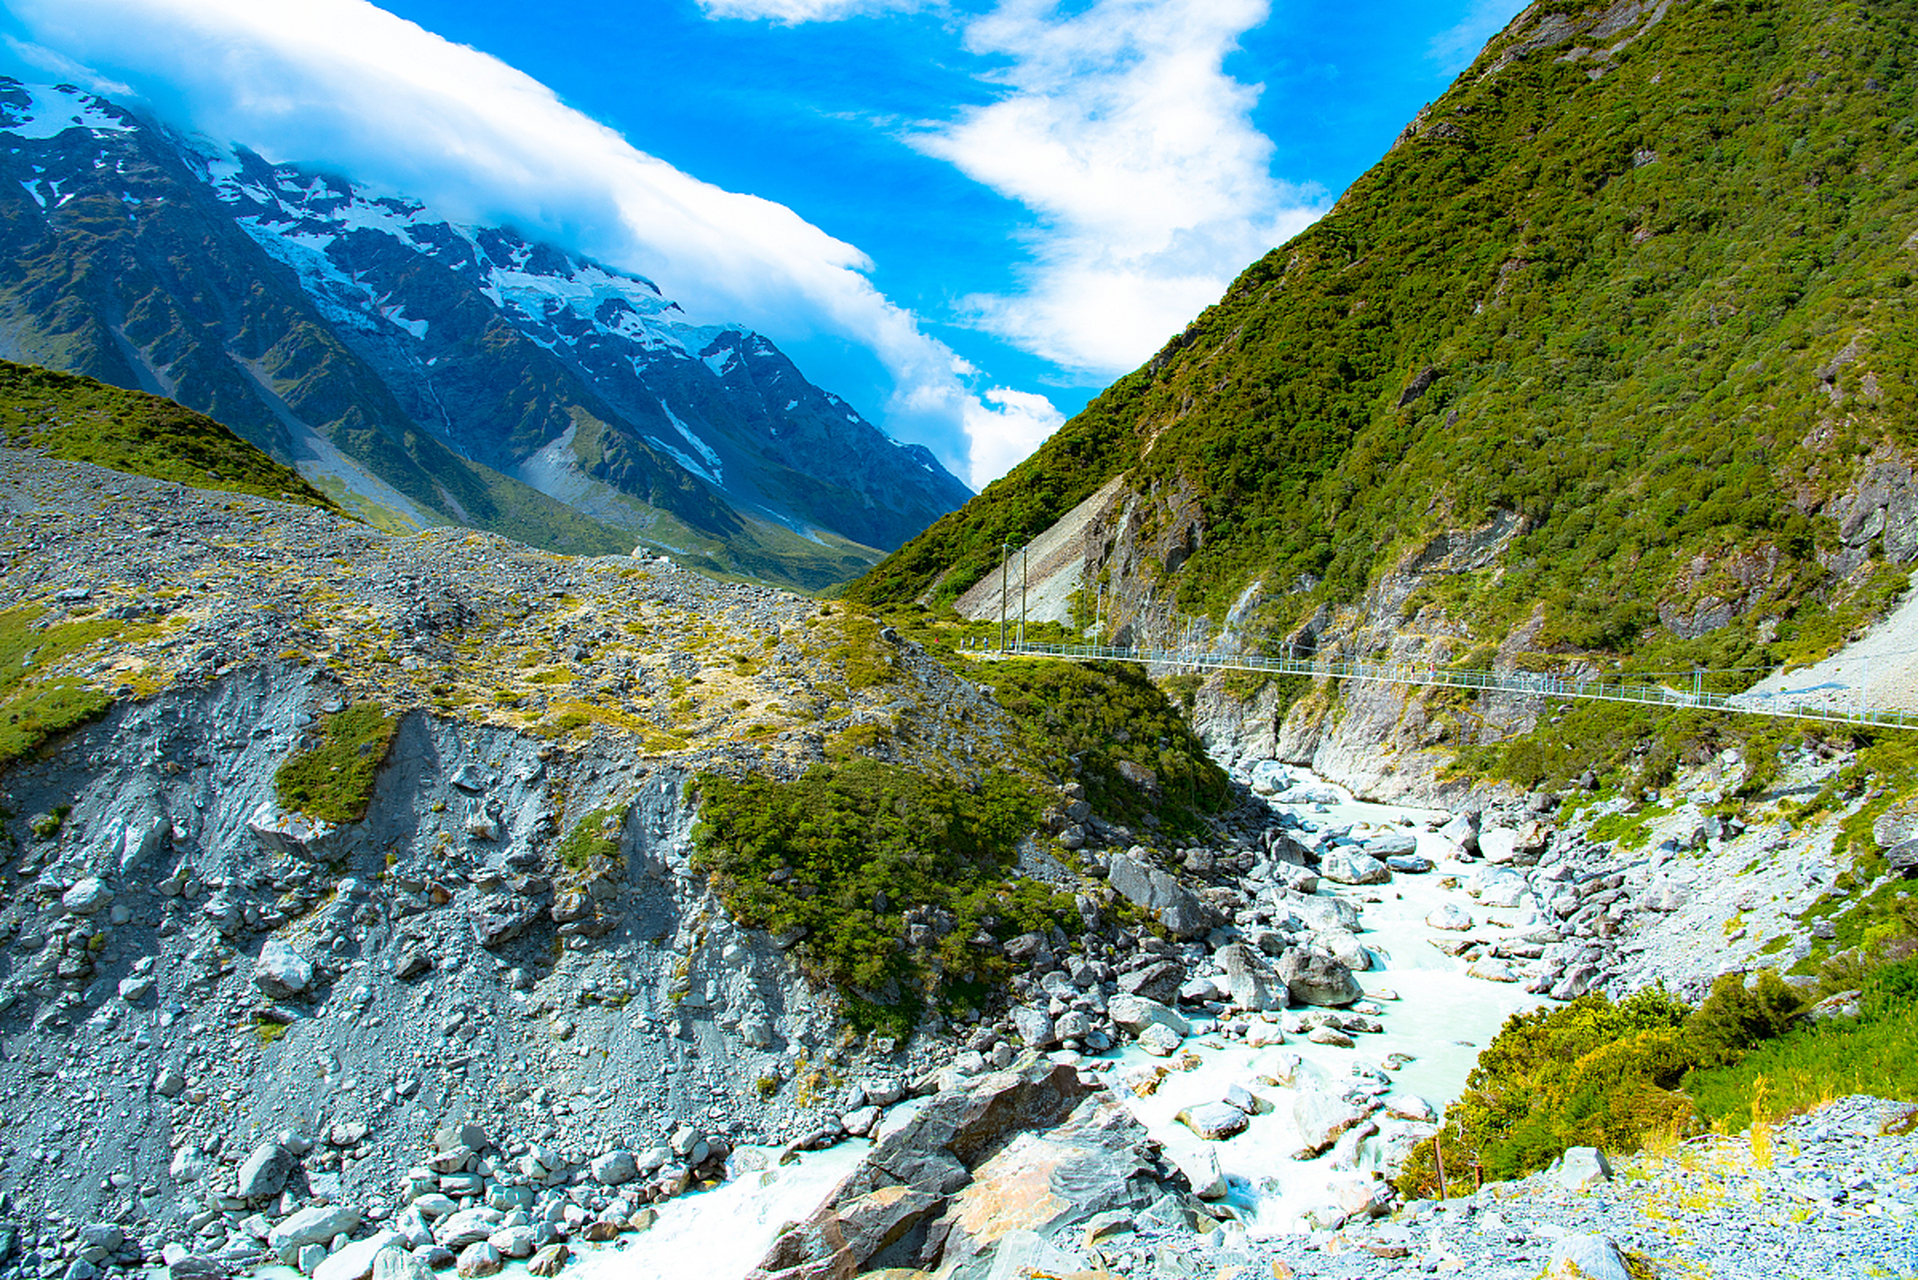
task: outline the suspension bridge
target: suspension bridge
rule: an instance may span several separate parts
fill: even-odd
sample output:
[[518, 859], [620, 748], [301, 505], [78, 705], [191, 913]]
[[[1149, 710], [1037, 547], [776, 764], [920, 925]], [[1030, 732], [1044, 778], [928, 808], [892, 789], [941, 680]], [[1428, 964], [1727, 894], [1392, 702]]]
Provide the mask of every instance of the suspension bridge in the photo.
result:
[[1178, 648], [1033, 642], [1015, 634], [997, 644], [966, 649], [967, 655], [981, 658], [1038, 657], [1080, 661], [1122, 661], [1183, 671], [1236, 670], [1337, 680], [1498, 692], [1543, 699], [1583, 699], [1642, 704], [1674, 709], [1713, 710], [1871, 727], [1918, 729], [1918, 712], [1867, 705], [1863, 686], [1790, 693], [1713, 693], [1704, 687], [1716, 673], [1702, 669], [1691, 673], [1690, 688], [1680, 688], [1641, 677], [1580, 677], [1518, 671], [1455, 668], [1424, 664], [1330, 659], [1322, 656], [1276, 656]]

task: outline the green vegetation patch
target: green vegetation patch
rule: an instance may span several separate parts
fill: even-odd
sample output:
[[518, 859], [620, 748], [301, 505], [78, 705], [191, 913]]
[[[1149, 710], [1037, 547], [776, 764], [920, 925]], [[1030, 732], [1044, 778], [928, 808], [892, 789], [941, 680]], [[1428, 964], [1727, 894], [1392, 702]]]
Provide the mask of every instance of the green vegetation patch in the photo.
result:
[[57, 458], [88, 463], [199, 488], [242, 493], [338, 510], [333, 501], [298, 475], [211, 418], [164, 398], [111, 386], [86, 377], [0, 360], [0, 430], [11, 447], [37, 447]]
[[1075, 663], [1035, 660], [1009, 660], [993, 664], [982, 676], [994, 685], [998, 702], [1020, 722], [1031, 762], [1060, 778], [1078, 776], [1095, 811], [1111, 819], [1139, 823], [1149, 815], [1174, 833], [1199, 829], [1202, 815], [1218, 812], [1230, 802], [1229, 782], [1176, 708], [1137, 666], [1119, 663]]
[[[1808, 1110], [1834, 1097], [1858, 1093], [1918, 1102], [1918, 961], [1908, 959], [1879, 969], [1865, 977], [1859, 1018], [1832, 1018], [1794, 1029], [1762, 1044], [1734, 1063], [1694, 1072], [1685, 1083], [1700, 1115], [1721, 1129], [1741, 1129], [1753, 1121]], [[1767, 1115], [1753, 1116], [1753, 1104], [1762, 1086]]]
[[[1077, 926], [1071, 900], [1016, 874], [1017, 844], [1035, 823], [1038, 809], [1023, 779], [1001, 772], [987, 773], [973, 786], [866, 759], [816, 767], [795, 781], [702, 774], [695, 783], [701, 801], [694, 864], [709, 874], [729, 913], [748, 927], [804, 935], [793, 951], [813, 977], [832, 983], [848, 997], [847, 1012], [867, 1026], [908, 1031], [928, 996], [953, 1004], [973, 1003], [1011, 973], [995, 942], [1035, 929]], [[931, 923], [934, 937], [910, 946], [907, 916]]]
[[[1638, 1150], [1649, 1138], [1712, 1126], [1722, 1131], [1747, 1126], [1762, 1099], [1760, 1120], [1811, 1107], [1848, 1091], [1918, 1099], [1918, 960], [1881, 958], [1826, 973], [1823, 983], [1809, 991], [1788, 984], [1774, 971], [1722, 975], [1695, 1010], [1654, 986], [1615, 1004], [1600, 993], [1511, 1017], [1480, 1057], [1459, 1100], [1448, 1108], [1440, 1134], [1417, 1147], [1397, 1182], [1406, 1195], [1429, 1196], [1439, 1191], [1435, 1143], [1443, 1143], [1443, 1165], [1454, 1187], [1479, 1167], [1487, 1179], [1510, 1179], [1543, 1168], [1570, 1146], [1593, 1145], [1616, 1154]], [[1806, 1024], [1801, 1016], [1817, 995], [1847, 988], [1855, 980], [1863, 986], [1861, 1017]], [[1906, 909], [1906, 926], [1918, 926], [1918, 910]]]
[[287, 758], [275, 773], [275, 789], [281, 808], [332, 823], [353, 823], [363, 818], [372, 794], [377, 772], [386, 759], [400, 721], [378, 704], [362, 702], [326, 717], [316, 746]]
[[45, 611], [32, 605], [0, 612], [0, 767], [19, 759], [55, 735], [103, 715], [113, 704], [112, 696], [70, 676], [41, 680], [38, 672], [118, 633], [124, 624], [99, 618], [40, 627]]
[[623, 819], [621, 814], [609, 807], [587, 813], [572, 829], [561, 843], [557, 852], [560, 863], [570, 871], [585, 872], [596, 858], [616, 862], [620, 851], [618, 836]]

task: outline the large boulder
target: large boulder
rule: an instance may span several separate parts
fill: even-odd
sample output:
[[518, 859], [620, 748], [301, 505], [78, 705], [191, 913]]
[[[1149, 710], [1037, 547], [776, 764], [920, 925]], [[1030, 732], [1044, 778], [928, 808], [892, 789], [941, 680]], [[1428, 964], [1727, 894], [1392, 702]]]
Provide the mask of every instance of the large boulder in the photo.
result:
[[1217, 956], [1224, 969], [1232, 1003], [1238, 1008], [1256, 1012], [1264, 1012], [1286, 1008], [1289, 1003], [1288, 987], [1256, 951], [1242, 943], [1235, 942], [1221, 949]]
[[279, 938], [268, 938], [255, 965], [253, 978], [257, 987], [269, 996], [281, 997], [303, 993], [311, 986], [314, 975], [313, 965], [290, 944]]
[[785, 1280], [821, 1280], [852, 1275], [867, 1270], [866, 1264], [900, 1241], [945, 1204], [944, 1196], [896, 1184], [883, 1186], [854, 1198], [828, 1203], [803, 1222], [789, 1226], [779, 1234], [751, 1277]]
[[1276, 905], [1303, 921], [1313, 932], [1341, 931], [1355, 934], [1361, 927], [1361, 914], [1354, 904], [1336, 896], [1287, 894]]
[[[1046, 1221], [1054, 1208], [1060, 1216], [1100, 1211], [1084, 1206], [1113, 1200], [1108, 1184], [1116, 1174], [1123, 1188], [1132, 1165], [1118, 1159], [1102, 1138], [1111, 1131], [1122, 1130], [1127, 1151], [1138, 1137], [1136, 1124], [1104, 1090], [1096, 1098], [1106, 1106], [1098, 1121], [1082, 1126], [1096, 1150], [1089, 1152], [1068, 1141], [1076, 1131], [1067, 1121], [1093, 1093], [1074, 1067], [1052, 1063], [1029, 1053], [1010, 1070], [986, 1074], [931, 1098], [907, 1122], [883, 1138], [810, 1218], [782, 1232], [749, 1280], [832, 1280], [908, 1260], [930, 1239], [948, 1243], [963, 1231], [977, 1233], [991, 1215], [985, 1207], [960, 1214], [952, 1197], [963, 1189], [976, 1200], [996, 1185], [1022, 1215], [1017, 1225], [1029, 1228]], [[1036, 1148], [1065, 1152], [1055, 1159], [1071, 1168], [1047, 1168], [1038, 1176], [992, 1176], [995, 1161], [1030, 1161]], [[943, 1212], [948, 1216], [935, 1227], [930, 1220]]]
[[248, 817], [246, 825], [261, 849], [270, 855], [285, 855], [316, 862], [328, 861], [336, 842], [337, 827], [333, 824], [298, 813], [281, 811], [272, 801], [265, 801]]
[[244, 1200], [254, 1201], [280, 1195], [298, 1159], [285, 1144], [276, 1139], [257, 1146], [242, 1164], [238, 1174], [236, 1194]]
[[1141, 996], [1118, 994], [1108, 999], [1107, 1014], [1120, 1029], [1136, 1035], [1153, 1025], [1164, 1026], [1182, 1038], [1190, 1034], [1190, 1025], [1180, 1014], [1164, 1003]]
[[1418, 850], [1418, 840], [1416, 835], [1410, 832], [1394, 832], [1367, 839], [1362, 846], [1363, 852], [1376, 859], [1383, 861], [1391, 857], [1416, 854]]
[[1118, 976], [1117, 984], [1123, 993], [1142, 997], [1170, 1005], [1175, 1003], [1186, 976], [1184, 967], [1175, 961], [1161, 960]]
[[1330, 1149], [1344, 1133], [1364, 1122], [1370, 1114], [1369, 1110], [1345, 1099], [1317, 1089], [1301, 1089], [1293, 1094], [1293, 1119], [1300, 1136], [1301, 1145], [1293, 1158], [1304, 1159], [1315, 1157]]
[[267, 1245], [277, 1253], [307, 1244], [324, 1243], [343, 1233], [349, 1233], [358, 1227], [361, 1217], [359, 1208], [348, 1205], [323, 1205], [299, 1209], [271, 1229], [268, 1234]]
[[313, 1280], [365, 1280], [370, 1275], [381, 1252], [399, 1243], [401, 1238], [396, 1231], [382, 1230], [367, 1238], [349, 1243], [323, 1260], [313, 1273]]
[[1284, 981], [1293, 1000], [1299, 1003], [1323, 1006], [1344, 1006], [1361, 999], [1364, 993], [1348, 967], [1326, 952], [1308, 947], [1293, 947], [1282, 954], [1277, 965], [1278, 976]]
[[1391, 871], [1378, 859], [1361, 850], [1350, 847], [1341, 847], [1328, 852], [1323, 859], [1320, 870], [1323, 877], [1338, 883], [1353, 885], [1381, 884], [1391, 881]]
[[1226, 1139], [1244, 1130], [1249, 1122], [1245, 1111], [1226, 1102], [1210, 1102], [1182, 1109], [1174, 1116], [1177, 1122], [1183, 1124], [1199, 1137], [1211, 1141]]
[[1177, 937], [1188, 940], [1202, 937], [1225, 921], [1219, 912], [1183, 886], [1169, 873], [1147, 864], [1136, 854], [1113, 854], [1108, 861], [1107, 880], [1112, 888], [1137, 906], [1156, 913], [1163, 924]]

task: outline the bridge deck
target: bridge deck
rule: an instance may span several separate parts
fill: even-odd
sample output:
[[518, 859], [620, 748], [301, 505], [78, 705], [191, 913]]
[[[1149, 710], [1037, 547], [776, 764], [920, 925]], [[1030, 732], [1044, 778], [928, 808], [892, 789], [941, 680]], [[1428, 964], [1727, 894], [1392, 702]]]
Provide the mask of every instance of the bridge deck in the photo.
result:
[[1165, 648], [1051, 644], [1025, 641], [998, 648], [966, 650], [968, 656], [991, 658], [1027, 656], [1085, 661], [1109, 660], [1186, 669], [1230, 669], [1334, 679], [1505, 692], [1525, 696], [1604, 700], [1676, 708], [1691, 708], [1889, 728], [1918, 728], [1918, 712], [1865, 706], [1862, 690], [1852, 691], [1850, 706], [1824, 698], [1770, 694], [1718, 694], [1704, 691], [1701, 678], [1690, 691], [1645, 681], [1572, 678], [1539, 673], [1463, 670], [1427, 665], [1266, 656], [1262, 654], [1221, 654]]

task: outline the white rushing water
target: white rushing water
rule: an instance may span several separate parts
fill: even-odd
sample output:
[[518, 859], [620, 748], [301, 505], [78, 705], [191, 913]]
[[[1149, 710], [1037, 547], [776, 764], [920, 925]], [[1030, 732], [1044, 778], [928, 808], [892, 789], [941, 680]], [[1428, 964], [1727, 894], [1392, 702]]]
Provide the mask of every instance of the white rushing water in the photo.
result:
[[[1440, 1109], [1459, 1096], [1478, 1053], [1510, 1015], [1542, 1003], [1516, 985], [1467, 977], [1465, 963], [1434, 948], [1433, 939], [1459, 937], [1426, 925], [1425, 916], [1447, 902], [1461, 906], [1478, 922], [1470, 936], [1493, 939], [1526, 926], [1521, 911], [1486, 910], [1466, 893], [1462, 881], [1482, 864], [1459, 865], [1449, 842], [1424, 827], [1442, 815], [1426, 810], [1358, 802], [1334, 787], [1340, 803], [1284, 806], [1318, 829], [1350, 825], [1356, 838], [1401, 831], [1417, 834], [1420, 853], [1438, 865], [1429, 874], [1396, 873], [1388, 884], [1358, 887], [1322, 882], [1320, 893], [1342, 896], [1361, 908], [1361, 939], [1373, 956], [1373, 968], [1356, 976], [1380, 1009], [1384, 1033], [1356, 1035], [1354, 1049], [1316, 1044], [1292, 1035], [1281, 1045], [1253, 1048], [1196, 1030], [1172, 1064], [1189, 1049], [1201, 1060], [1195, 1070], [1172, 1070], [1149, 1097], [1137, 1097], [1115, 1078], [1114, 1086], [1149, 1132], [1182, 1164], [1209, 1146], [1232, 1189], [1228, 1197], [1255, 1238], [1302, 1230], [1306, 1211], [1334, 1202], [1333, 1185], [1354, 1171], [1333, 1169], [1331, 1153], [1301, 1162], [1290, 1157], [1300, 1144], [1289, 1097], [1302, 1085], [1338, 1094], [1351, 1082], [1354, 1060], [1378, 1068], [1393, 1053], [1412, 1059], [1391, 1074], [1395, 1094], [1416, 1094]], [[1231, 1139], [1208, 1143], [1173, 1118], [1183, 1108], [1221, 1100], [1235, 1084], [1274, 1105]], [[1168, 1063], [1130, 1048], [1106, 1056], [1107, 1069], [1119, 1078], [1141, 1064]], [[1304, 1061], [1292, 1089], [1262, 1084], [1292, 1055]], [[1374, 1139], [1360, 1151], [1359, 1172], [1378, 1168], [1381, 1151]], [[1441, 881], [1457, 876], [1460, 887], [1446, 890]]]
[[646, 1232], [621, 1237], [617, 1243], [601, 1247], [586, 1246], [564, 1275], [575, 1280], [686, 1280], [687, 1276], [728, 1280], [748, 1274], [761, 1261], [782, 1226], [808, 1217], [858, 1164], [872, 1144], [855, 1139], [821, 1152], [803, 1154], [789, 1164], [767, 1166], [777, 1149], [747, 1148], [729, 1162], [730, 1177], [712, 1190], [681, 1196], [659, 1205], [657, 1222]]

